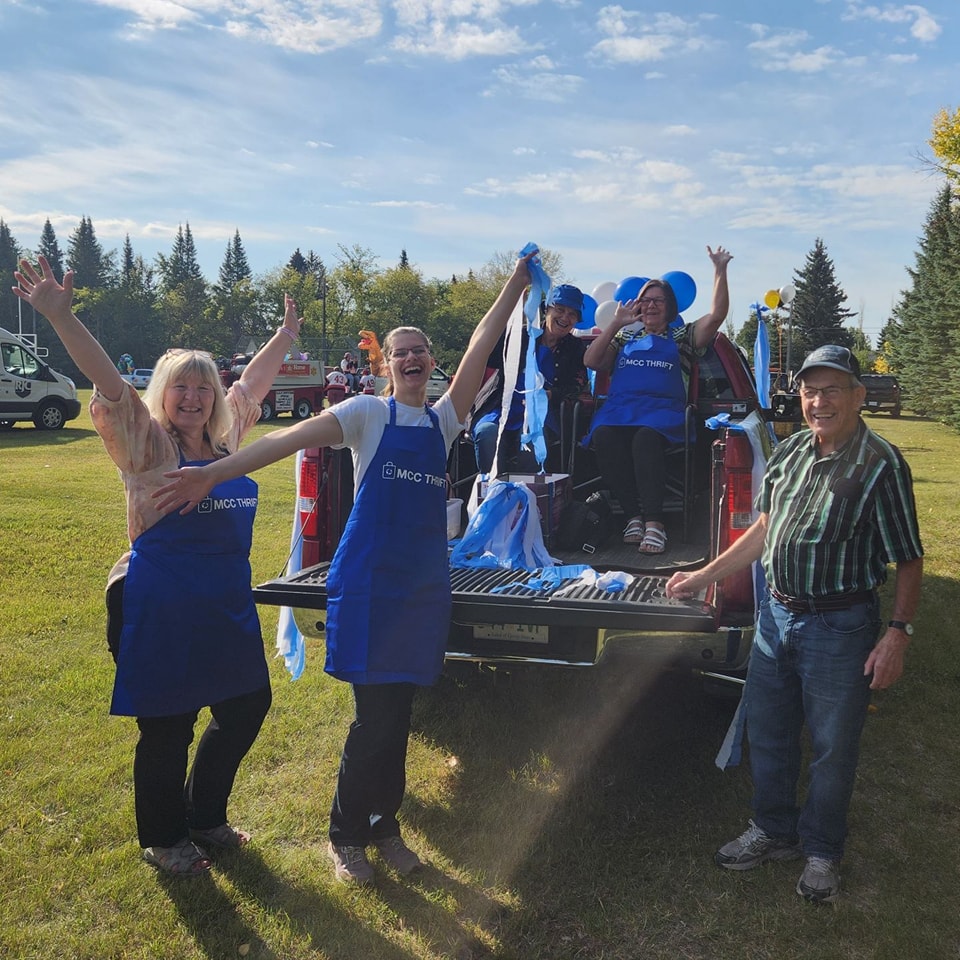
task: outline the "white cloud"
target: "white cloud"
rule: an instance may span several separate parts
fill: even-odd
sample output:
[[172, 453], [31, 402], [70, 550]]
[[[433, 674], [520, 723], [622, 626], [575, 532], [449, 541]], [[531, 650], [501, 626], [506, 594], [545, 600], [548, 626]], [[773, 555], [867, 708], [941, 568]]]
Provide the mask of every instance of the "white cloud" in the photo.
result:
[[922, 42], [932, 42], [941, 34], [942, 28], [934, 16], [925, 7], [911, 4], [900, 6], [888, 4], [881, 8], [874, 5], [865, 5], [857, 0], [851, 0], [842, 19], [849, 20], [864, 19], [895, 24], [910, 24], [910, 33], [913, 38]]
[[444, 23], [434, 22], [431, 27], [411, 35], [399, 36], [392, 42], [392, 48], [400, 52], [423, 56], [437, 56], [450, 61], [458, 61], [475, 56], [509, 56], [522, 52], [527, 46], [516, 28], [496, 27], [487, 31], [474, 23], [462, 23], [449, 28]]
[[706, 48], [710, 43], [698, 33], [700, 20], [714, 19], [708, 15], [689, 21], [668, 13], [659, 13], [647, 16], [615, 4], [599, 9], [596, 25], [598, 32], [606, 36], [595, 44], [590, 52], [592, 58], [612, 63], [642, 63], [660, 61], [679, 52], [689, 53]]
[[526, 99], [558, 103], [570, 98], [578, 92], [584, 79], [576, 75], [542, 71], [538, 72], [528, 72], [524, 65], [518, 64], [499, 68], [494, 71], [495, 84], [484, 92], [487, 97], [502, 90], [510, 94], [518, 95]]
[[89, 0], [97, 5], [127, 12], [133, 15], [131, 26], [135, 36], [144, 31], [198, 27], [218, 29], [237, 37], [307, 53], [319, 53], [339, 48], [379, 35], [382, 25], [379, 0]]
[[747, 45], [749, 49], [761, 55], [760, 68], [769, 71], [786, 71], [798, 73], [818, 73], [838, 62], [849, 63], [853, 61], [841, 51], [826, 44], [808, 52], [797, 48], [811, 37], [805, 30], [791, 30], [774, 33], [769, 33], [759, 25], [753, 24], [750, 29], [761, 38]]

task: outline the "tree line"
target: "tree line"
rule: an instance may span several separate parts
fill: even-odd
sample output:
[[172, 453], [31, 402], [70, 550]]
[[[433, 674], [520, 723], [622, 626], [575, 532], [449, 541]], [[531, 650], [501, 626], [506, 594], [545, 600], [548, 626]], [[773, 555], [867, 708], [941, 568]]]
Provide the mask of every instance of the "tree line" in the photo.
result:
[[[338, 245], [331, 268], [311, 249], [304, 255], [298, 246], [284, 265], [255, 276], [250, 266], [238, 229], [227, 245], [216, 281], [210, 283], [202, 273], [189, 223], [179, 227], [170, 253], [158, 255], [152, 264], [136, 253], [128, 234], [120, 252], [103, 249], [91, 219], [84, 216], [70, 235], [64, 252], [48, 218], [35, 250], [21, 245], [0, 218], [0, 327], [36, 334], [38, 343], [49, 348], [49, 363], [84, 385], [85, 381], [42, 316], [31, 313], [11, 291], [13, 273], [21, 258], [46, 257], [59, 279], [67, 268], [74, 270], [75, 312], [113, 358], [129, 353], [137, 366], [148, 367], [170, 346], [203, 349], [227, 358], [267, 341], [282, 318], [283, 293], [292, 294], [305, 320], [299, 350], [335, 363], [347, 348], [355, 351], [359, 330], [372, 330], [381, 341], [388, 330], [399, 325], [417, 325], [432, 338], [439, 366], [453, 370], [476, 323], [493, 302], [514, 262], [509, 254], [495, 253], [481, 269], [445, 279], [425, 279], [403, 250], [395, 266], [383, 268], [373, 252], [361, 246]], [[560, 271], [560, 256], [544, 253], [547, 270]]]

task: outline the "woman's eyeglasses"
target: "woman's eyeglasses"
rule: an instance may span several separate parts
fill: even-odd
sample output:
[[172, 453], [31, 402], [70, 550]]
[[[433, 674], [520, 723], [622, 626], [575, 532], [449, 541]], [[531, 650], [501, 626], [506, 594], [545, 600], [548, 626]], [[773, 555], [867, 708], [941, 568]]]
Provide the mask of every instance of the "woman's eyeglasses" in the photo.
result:
[[637, 302], [641, 308], [657, 305], [656, 306], [662, 305], [666, 302], [666, 298], [662, 297], [642, 297]]
[[390, 359], [405, 359], [409, 354], [416, 358], [422, 358], [428, 356], [430, 352], [429, 348], [425, 346], [419, 346], [411, 348], [399, 348], [390, 350]]

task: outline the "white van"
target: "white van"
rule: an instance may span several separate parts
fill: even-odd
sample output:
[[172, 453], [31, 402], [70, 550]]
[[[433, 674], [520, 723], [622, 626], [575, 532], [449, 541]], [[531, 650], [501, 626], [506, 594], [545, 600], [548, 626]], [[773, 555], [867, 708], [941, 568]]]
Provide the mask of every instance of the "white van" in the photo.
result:
[[38, 355], [38, 351], [25, 340], [0, 327], [0, 428], [7, 428], [17, 421], [31, 420], [38, 429], [53, 430], [62, 428], [65, 422], [79, 416], [81, 405], [73, 381], [49, 367]]

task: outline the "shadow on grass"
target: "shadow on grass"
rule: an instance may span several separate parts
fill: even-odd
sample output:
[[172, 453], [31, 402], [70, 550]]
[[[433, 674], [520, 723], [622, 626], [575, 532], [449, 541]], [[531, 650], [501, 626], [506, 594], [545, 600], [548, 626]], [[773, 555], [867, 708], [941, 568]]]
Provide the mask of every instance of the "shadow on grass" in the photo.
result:
[[[686, 659], [656, 661], [613, 650], [601, 667], [582, 672], [542, 671], [511, 676], [506, 682], [447, 683], [418, 699], [414, 722], [421, 733], [457, 757], [449, 804], [424, 806], [409, 794], [403, 812], [444, 854], [478, 877], [480, 884], [505, 884], [518, 894], [522, 906], [509, 919], [499, 903], [488, 904], [481, 922], [497, 930], [505, 923], [514, 942], [536, 918], [569, 932], [598, 901], [648, 897], [660, 869], [648, 870], [646, 845], [657, 847], [676, 834], [684, 851], [716, 816], [716, 798], [722, 795], [746, 817], [748, 797], [743, 775], [724, 778], [712, 764], [737, 701], [706, 698]], [[733, 827], [721, 823], [700, 852], [704, 870], [709, 870], [713, 844]]]
[[97, 436], [94, 430], [85, 428], [73, 427], [68, 423], [62, 430], [38, 430], [27, 421], [8, 428], [0, 429], [0, 448], [8, 448], [29, 449], [42, 447], [46, 448], [64, 446]]
[[[295, 936], [309, 941], [311, 950], [330, 960], [355, 960], [359, 957], [381, 958], [385, 960], [409, 960], [410, 954], [382, 937], [368, 924], [361, 923], [338, 903], [306, 887], [291, 883], [274, 872], [255, 851], [248, 848], [242, 851], [217, 851], [212, 874], [187, 880], [158, 875], [158, 881], [165, 890], [203, 954], [210, 957], [237, 956], [241, 945], [247, 945], [246, 954], [259, 960], [271, 960], [280, 956], [237, 909], [236, 898], [220, 888], [217, 881], [221, 876], [241, 892], [243, 901], [253, 901], [271, 915], [284, 917]], [[372, 891], [358, 890], [349, 893], [356, 896], [368, 896]]]

